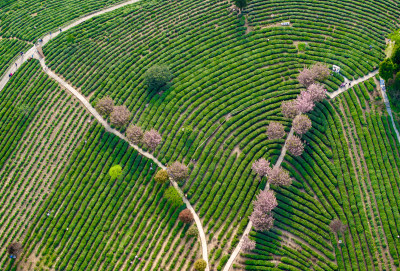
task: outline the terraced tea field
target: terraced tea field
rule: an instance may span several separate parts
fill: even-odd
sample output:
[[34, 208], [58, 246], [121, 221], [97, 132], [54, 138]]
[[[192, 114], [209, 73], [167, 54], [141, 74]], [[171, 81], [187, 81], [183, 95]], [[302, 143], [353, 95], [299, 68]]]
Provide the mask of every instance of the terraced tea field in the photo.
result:
[[[88, 129], [88, 123], [89, 117], [76, 101], [61, 91], [60, 87], [39, 70], [40, 66], [36, 60], [28, 63], [14, 76], [5, 89], [0, 92], [1, 110], [0, 116], [1, 156], [0, 168], [2, 199], [1, 210], [1, 230], [0, 241], [3, 247], [7, 246], [9, 242], [15, 239], [22, 241], [27, 229], [34, 223], [37, 210], [45, 207], [44, 202], [54, 188], [56, 179], [63, 174], [65, 165], [70, 159], [74, 149], [81, 141], [81, 137]], [[5, 250], [2, 250], [1, 270], [5, 268], [7, 261]]]
[[[14, 239], [23, 242], [24, 252], [15, 264], [22, 270], [193, 270], [194, 260], [205, 258], [208, 270], [393, 270], [400, 267], [398, 251], [400, 247], [398, 190], [400, 145], [382, 99], [376, 74], [379, 64], [385, 57], [386, 38], [399, 24], [399, 3], [395, 1], [275, 1], [253, 0], [239, 17], [230, 2], [189, 0], [180, 2], [142, 1], [81, 21], [48, 42], [43, 48], [45, 59], [41, 59], [42, 68], [33, 60], [19, 69], [1, 92], [3, 107], [11, 110], [25, 99], [15, 99], [13, 95], [25, 95], [41, 104], [40, 110], [28, 116], [39, 120], [20, 124], [23, 128], [16, 128], [17, 122], [12, 119], [2, 135], [6, 138], [17, 129], [21, 135], [12, 138], [16, 155], [6, 154], [0, 169], [8, 186], [3, 187], [9, 194], [4, 198], [13, 208], [5, 206], [0, 219], [14, 223], [1, 238], [4, 247]], [[318, 104], [308, 115], [312, 121], [312, 129], [301, 138], [307, 144], [302, 156], [292, 156], [282, 148], [287, 138], [269, 140], [265, 128], [273, 121], [281, 123], [287, 134], [292, 128], [292, 121], [281, 113], [282, 102], [295, 99], [304, 88], [297, 79], [300, 70], [317, 62], [340, 66], [340, 74], [332, 73], [323, 83], [332, 98]], [[33, 8], [56, 16], [41, 16], [28, 22], [22, 20], [23, 29], [8, 22], [30, 11], [11, 3], [0, 7], [10, 15], [0, 23], [3, 35], [29, 41], [94, 10], [113, 5], [115, 1], [87, 1], [83, 4], [70, 0], [70, 5], [56, 5], [57, 0], [46, 4], [31, 0]], [[278, 206], [273, 210], [274, 226], [269, 232], [250, 231], [250, 239], [256, 241], [255, 250], [233, 254], [234, 248], [240, 248], [256, 196], [267, 184], [252, 172], [252, 163], [262, 157], [275, 164], [282, 153], [282, 168], [289, 171], [294, 183], [288, 187], [266, 186], [276, 192]], [[153, 178], [159, 167], [169, 166], [176, 160], [189, 166], [189, 178], [178, 182], [184, 199], [188, 199], [200, 220], [193, 224], [200, 232], [199, 238], [188, 238], [188, 227], [177, 219], [184, 206], [174, 208], [163, 196], [168, 186], [157, 184]], [[116, 105], [125, 105], [131, 113], [130, 122], [147, 131], [153, 128], [160, 132], [163, 142], [153, 151], [140, 142], [138, 146], [126, 143], [125, 126], [116, 133], [93, 108], [99, 99], [110, 96]], [[174, 78], [159, 90], [149, 90], [144, 81], [146, 71], [158, 64], [168, 65]], [[5, 71], [13, 57], [28, 44], [15, 39], [0, 39], [7, 51]], [[35, 201], [20, 216], [11, 192]], [[339, 218], [348, 228], [342, 233], [332, 233], [330, 223]], [[123, 175], [116, 179], [109, 178], [108, 170], [116, 164], [122, 165]], [[48, 132], [39, 135], [33, 131], [49, 130], [65, 123], [55, 138]], [[20, 184], [17, 190], [9, 187], [15, 177]], [[13, 265], [12, 260], [3, 258], [1, 266]], [[57, 152], [56, 163], [46, 156]], [[28, 147], [20, 147], [29, 138], [33, 140]], [[19, 116], [11, 111], [2, 119]], [[49, 114], [54, 109], [65, 114]], [[345, 82], [353, 87], [339, 88]], [[31, 148], [36, 150], [31, 154], [25, 151]], [[43, 174], [31, 169], [38, 167]], [[27, 189], [34, 189], [28, 196]]]

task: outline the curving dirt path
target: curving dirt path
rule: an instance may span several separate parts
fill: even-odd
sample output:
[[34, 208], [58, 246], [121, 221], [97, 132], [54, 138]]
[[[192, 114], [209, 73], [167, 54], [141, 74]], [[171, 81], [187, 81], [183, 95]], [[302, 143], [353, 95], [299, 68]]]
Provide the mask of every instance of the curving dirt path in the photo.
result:
[[[238, 244], [232, 253], [228, 261], [225, 265], [223, 271], [229, 271], [233, 263], [240, 251], [243, 243], [244, 237], [248, 235], [250, 232], [252, 227], [252, 223], [250, 220]], [[284, 158], [286, 154], [287, 149], [286, 144], [287, 140], [291, 138], [294, 133], [293, 126], [290, 131], [283, 147], [282, 148], [281, 153], [274, 167], [275, 168], [279, 167], [283, 161]], [[267, 183], [266, 188], [266, 190], [269, 190], [269, 183]]]
[[[139, 152], [139, 153], [156, 163], [161, 169], [166, 169], [166, 167], [150, 153], [146, 152], [136, 145], [130, 143], [126, 137], [118, 131], [112, 128], [102, 117], [95, 109], [85, 97], [81, 94], [78, 91], [48, 68], [45, 64], [45, 60], [40, 58], [40, 63], [46, 73], [52, 78], [57, 81], [60, 85], [66, 89], [80, 101], [87, 109], [107, 131], [114, 134], [129, 143], [129, 145]], [[208, 256], [206, 237], [199, 217], [190, 203], [184, 195], [184, 194], [178, 185], [174, 180], [170, 179], [172, 185], [178, 190], [182, 197], [184, 203], [193, 215], [196, 225], [198, 229], [202, 247], [202, 251], [203, 259], [207, 262], [207, 266], [206, 270], [209, 271]]]
[[378, 70], [374, 70], [366, 75], [355, 80], [351, 81], [349, 79], [345, 78], [345, 83], [349, 83], [350, 81], [351, 85], [349, 86], [343, 87], [331, 93], [327, 93], [328, 96], [332, 99], [336, 97], [338, 95], [353, 87], [355, 85], [365, 81], [378, 74]]
[[[110, 127], [110, 126], [81, 94], [75, 89], [52, 71], [48, 69], [43, 58], [40, 58], [37, 52], [36, 45], [34, 45], [24, 53], [24, 55], [20, 57], [8, 68], [3, 76], [0, 80], [0, 91], [2, 91], [9, 80], [9, 74], [14, 73], [31, 57], [33, 57], [40, 60], [41, 65], [46, 73], [75, 96], [104, 127], [107, 131], [112, 133], [129, 143], [130, 146], [137, 150], [139, 153], [155, 162], [160, 168], [165, 169], [167, 168], [151, 154], [143, 150], [137, 146], [128, 142], [126, 137], [116, 130]], [[202, 248], [202, 255], [207, 264], [206, 271], [209, 271], [208, 256], [206, 237], [200, 220], [194, 209], [176, 182], [170, 179], [172, 185], [178, 190], [182, 197], [184, 202], [189, 210], [192, 212], [196, 225], [198, 229]], [[62, 27], [62, 31], [68, 30], [96, 16], [110, 12], [130, 4], [131, 4], [141, 1], [139, 0], [131, 0], [100, 11], [94, 12], [71, 23]], [[52, 39], [59, 35], [62, 32], [58, 31], [54, 33], [49, 32], [49, 34], [43, 37], [40, 45], [43, 46]]]
[[[129, 0], [129, 1], [101, 10], [97, 11], [85, 16], [78, 19], [62, 27], [62, 31], [66, 31], [94, 17], [110, 12], [130, 4], [132, 4], [141, 1], [139, 0]], [[17, 60], [7, 69], [0, 81], [0, 92], [9, 80], [8, 74], [13, 73], [13, 75], [26, 60], [30, 57], [35, 54], [36, 50], [36, 44], [23, 53], [25, 54], [21, 57], [16, 57]], [[61, 32], [59, 30], [54, 33], [50, 32], [41, 39], [44, 41], [39, 44], [43, 46], [52, 39], [58, 36]], [[16, 67], [14, 63], [18, 63]]]

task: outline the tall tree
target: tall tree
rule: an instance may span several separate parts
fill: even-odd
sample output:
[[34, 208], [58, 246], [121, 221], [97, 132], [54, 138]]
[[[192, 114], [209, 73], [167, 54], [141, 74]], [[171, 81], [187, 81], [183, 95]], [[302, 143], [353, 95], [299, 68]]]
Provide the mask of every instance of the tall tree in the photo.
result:
[[270, 122], [267, 128], [267, 133], [268, 139], [273, 140], [282, 138], [285, 134], [284, 127], [281, 123], [273, 121], [271, 122]]
[[148, 69], [144, 75], [145, 82], [150, 90], [156, 90], [163, 86], [172, 79], [172, 74], [167, 66], [163, 65], [154, 65], [149, 70]]
[[178, 219], [182, 222], [186, 224], [187, 224], [191, 223], [194, 219], [193, 215], [189, 209], [185, 209], [181, 211], [178, 216]]
[[287, 140], [287, 143], [286, 141], [288, 151], [294, 156], [299, 156], [303, 153], [304, 149], [304, 145], [300, 138], [298, 136], [294, 135], [292, 137]]
[[164, 196], [171, 205], [176, 208], [176, 207], [183, 205], [183, 201], [181, 196], [177, 190], [172, 186], [171, 186], [164, 192]]
[[322, 85], [318, 83], [312, 83], [307, 89], [311, 96], [311, 99], [314, 103], [321, 102], [326, 98], [326, 91], [323, 85]]
[[247, 0], [234, 0], [235, 6], [241, 11], [247, 6], [249, 1]]
[[281, 105], [281, 111], [284, 117], [292, 119], [298, 114], [299, 114], [299, 111], [295, 100], [290, 100], [292, 101], [283, 101]]
[[151, 131], [146, 131], [144, 134], [143, 139], [143, 143], [149, 147], [153, 152], [157, 146], [162, 142], [162, 138], [160, 134], [154, 129], [149, 130]]
[[156, 174], [154, 178], [156, 182], [161, 183], [159, 184], [164, 184], [168, 182], [169, 179], [167, 171], [163, 169], [160, 169]]
[[142, 141], [143, 137], [143, 133], [142, 129], [138, 126], [134, 125], [130, 125], [126, 131], [126, 136], [128, 140], [134, 144], [138, 144]]
[[243, 238], [243, 242], [241, 248], [244, 251], [249, 252], [255, 249], [256, 243], [255, 241], [250, 239], [247, 234]]
[[266, 176], [270, 169], [270, 162], [263, 158], [260, 158], [260, 159], [254, 162], [252, 166], [252, 169], [259, 177], [261, 181], [262, 177]]
[[394, 68], [394, 67], [393, 63], [391, 59], [387, 58], [382, 62], [380, 63], [379, 68], [379, 75], [386, 81], [392, 78], [393, 78]]
[[291, 185], [292, 181], [292, 179], [289, 174], [289, 172], [280, 167], [274, 167], [268, 174], [268, 182], [271, 184], [281, 186], [287, 186]]
[[301, 115], [296, 116], [292, 123], [293, 129], [296, 134], [301, 135], [305, 134], [312, 126], [312, 123], [309, 117], [306, 115], [301, 114]]
[[129, 123], [129, 122], [131, 115], [130, 111], [128, 110], [126, 106], [122, 105], [124, 106], [115, 106], [112, 111], [110, 116], [110, 120], [112, 124], [118, 127], [121, 127]]
[[296, 102], [297, 110], [301, 113], [306, 113], [312, 111], [315, 105], [313, 101], [313, 99], [309, 91], [301, 91], [300, 95], [296, 98]]
[[200, 271], [204, 271], [206, 269], [207, 265], [206, 261], [202, 259], [198, 259], [194, 264], [194, 266], [195, 270]]
[[322, 81], [329, 77], [330, 73], [330, 71], [327, 65], [317, 62], [319, 63], [315, 63], [311, 68], [311, 71], [314, 75], [314, 80], [321, 81]]
[[249, 218], [252, 223], [255, 230], [260, 231], [264, 231], [262, 232], [269, 231], [273, 226], [274, 219], [271, 213], [263, 213], [262, 211], [258, 210], [254, 210], [250, 216]]
[[120, 165], [116, 165], [112, 167], [111, 167], [109, 171], [109, 176], [110, 174], [111, 179], [115, 179], [119, 177], [122, 173], [122, 167]]
[[306, 87], [307, 87], [314, 83], [316, 76], [316, 75], [313, 70], [312, 70], [308, 68], [304, 68], [300, 73], [297, 78], [300, 84], [301, 84]]
[[167, 168], [168, 175], [174, 180], [177, 181], [181, 181], [187, 179], [189, 176], [189, 170], [187, 166], [177, 161]]
[[113, 110], [114, 106], [114, 102], [110, 97], [106, 96], [97, 101], [95, 108], [102, 116], [108, 116]]

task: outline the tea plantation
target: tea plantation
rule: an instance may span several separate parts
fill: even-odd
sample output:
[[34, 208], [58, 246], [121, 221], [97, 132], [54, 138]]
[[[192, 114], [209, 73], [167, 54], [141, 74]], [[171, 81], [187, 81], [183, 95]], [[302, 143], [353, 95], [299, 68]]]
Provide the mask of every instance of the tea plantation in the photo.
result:
[[[206, 257], [207, 270], [223, 270], [235, 249], [243, 244], [242, 240], [257, 194], [267, 187], [275, 192], [278, 205], [273, 211], [274, 223], [270, 231], [250, 230], [249, 239], [256, 242], [253, 249], [240, 251], [229, 270], [399, 270], [400, 232], [400, 143], [383, 101], [378, 76], [354, 84], [355, 80], [376, 71], [385, 54], [388, 35], [400, 25], [400, 1], [252, 0], [239, 15], [230, 1], [155, 1], [143, 0], [95, 17], [62, 32], [43, 47], [42, 68], [35, 59], [23, 64], [0, 93], [0, 148], [3, 152], [0, 167], [3, 196], [0, 239], [4, 248], [0, 268], [14, 268], [18, 270], [194, 270], [196, 260]], [[32, 46], [31, 41], [79, 17], [121, 1], [45, 1], [30, 0], [0, 4], [0, 29], [1, 74], [11, 65], [18, 52]], [[269, 139], [266, 133], [268, 124], [275, 122], [282, 124], [286, 133], [293, 130], [292, 121], [281, 113], [282, 102], [294, 100], [305, 89], [297, 78], [302, 69], [318, 62], [340, 67], [340, 73], [333, 72], [321, 82], [327, 90], [327, 98], [307, 114], [313, 127], [301, 137], [306, 146], [303, 155], [295, 156], [283, 148], [287, 138]], [[161, 134], [162, 142], [153, 150], [140, 142], [137, 147], [109, 128], [91, 109], [106, 95], [117, 105], [125, 105], [131, 113], [130, 123], [146, 130], [155, 129]], [[183, 223], [179, 215], [185, 205], [174, 206], [163, 196], [171, 185], [157, 183], [154, 177], [163, 165], [167, 167], [176, 161], [189, 166], [189, 178], [178, 181], [182, 198], [189, 201], [200, 220], [189, 225]], [[253, 162], [263, 157], [274, 165], [283, 153], [282, 165], [294, 180], [290, 186], [268, 185], [251, 170]], [[157, 90], [146, 86], [146, 71], [156, 65], [166, 65], [172, 73], [172, 80]], [[7, 258], [6, 246], [18, 240], [24, 248], [16, 259]], [[108, 169], [116, 165], [122, 166], [122, 175], [112, 179]], [[79, 102], [66, 84], [76, 89], [91, 105]], [[345, 226], [342, 231], [331, 230], [333, 220], [340, 220]], [[47, 76], [47, 67], [61, 78], [57, 83]], [[349, 89], [336, 96], [343, 83], [353, 83]], [[192, 226], [201, 232], [196, 238], [188, 235]], [[128, 125], [118, 128], [123, 135]], [[397, 112], [394, 121], [399, 124]]]

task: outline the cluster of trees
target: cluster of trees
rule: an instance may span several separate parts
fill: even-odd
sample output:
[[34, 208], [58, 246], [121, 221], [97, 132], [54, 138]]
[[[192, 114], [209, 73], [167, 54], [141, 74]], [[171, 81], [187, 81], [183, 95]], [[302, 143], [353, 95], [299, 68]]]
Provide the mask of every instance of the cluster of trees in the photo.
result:
[[95, 108], [102, 116], [106, 118], [107, 118], [109, 115], [111, 124], [112, 124], [117, 127], [122, 127], [129, 123], [129, 122], [131, 115], [130, 111], [124, 105], [120, 106], [115, 106], [113, 101], [110, 97], [106, 96], [97, 101]]
[[396, 73], [396, 79], [400, 81], [400, 41], [395, 43], [391, 56], [388, 57], [381, 62], [379, 66], [379, 75], [386, 81], [390, 80], [388, 79], [393, 79], [393, 77]]
[[[167, 170], [162, 169], [157, 172], [155, 176], [155, 181], [161, 184], [164, 184], [168, 182], [170, 178], [176, 181], [181, 181], [189, 177], [189, 170], [187, 166], [177, 161], [167, 167]], [[178, 207], [184, 204], [181, 196], [179, 192], [171, 185], [164, 193], [164, 197], [170, 202], [173, 207]]]
[[393, 46], [392, 52], [390, 56], [381, 62], [379, 66], [379, 74], [386, 82], [388, 94], [391, 100], [392, 105], [397, 109], [399, 109], [400, 101], [400, 32], [396, 30], [390, 37], [393, 41], [387, 46]]
[[[295, 100], [289, 101], [284, 101], [281, 106], [281, 111], [284, 117], [288, 118], [293, 120], [292, 124], [293, 130], [296, 134], [286, 140], [286, 146], [289, 152], [294, 156], [300, 156], [304, 150], [304, 144], [300, 138], [312, 127], [312, 123], [310, 119], [305, 113], [312, 111], [316, 103], [321, 102], [326, 98], [326, 90], [323, 85], [318, 82], [324, 80], [329, 76], [330, 72], [328, 67], [321, 63], [317, 63], [309, 68], [305, 67], [300, 73], [298, 77], [299, 82], [307, 89], [299, 94]], [[254, 208], [250, 218], [254, 228], [259, 231], [268, 231], [273, 225], [274, 218], [271, 211], [278, 205], [273, 191], [269, 190], [262, 190], [253, 203]], [[271, 167], [269, 162], [265, 158], [261, 158], [252, 164], [252, 169], [259, 177], [261, 181], [263, 177], [267, 177], [270, 184], [281, 186], [287, 186], [293, 184], [289, 172], [278, 166]], [[281, 123], [272, 121], [267, 128], [267, 135], [270, 140], [282, 139], [285, 135], [284, 127]], [[242, 249], [247, 250], [252, 250], [256, 245], [246, 235]]]
[[262, 177], [266, 176], [268, 177], [268, 181], [270, 184], [277, 185], [282, 185], [286, 186], [291, 184], [292, 180], [289, 174], [289, 172], [280, 167], [270, 167], [270, 162], [268, 161], [264, 158], [260, 158], [260, 159], [255, 161], [252, 166], [252, 169], [259, 177], [261, 181]]
[[[97, 102], [95, 107], [98, 112], [104, 117], [110, 116], [110, 123], [117, 127], [122, 127], [128, 124], [131, 117], [130, 111], [124, 106], [114, 106], [114, 101], [110, 97], [106, 96], [101, 99]], [[126, 136], [129, 141], [130, 142], [136, 145], [142, 143], [146, 145], [150, 150], [154, 151], [157, 146], [162, 142], [162, 138], [159, 132], [154, 129], [145, 132], [138, 126], [134, 125], [130, 125], [126, 131]]]
[[250, 221], [253, 223], [253, 227], [258, 231], [267, 231], [271, 229], [273, 225], [274, 217], [273, 219], [272, 211], [278, 204], [273, 190], [262, 190], [253, 203], [253, 211], [250, 217]]

